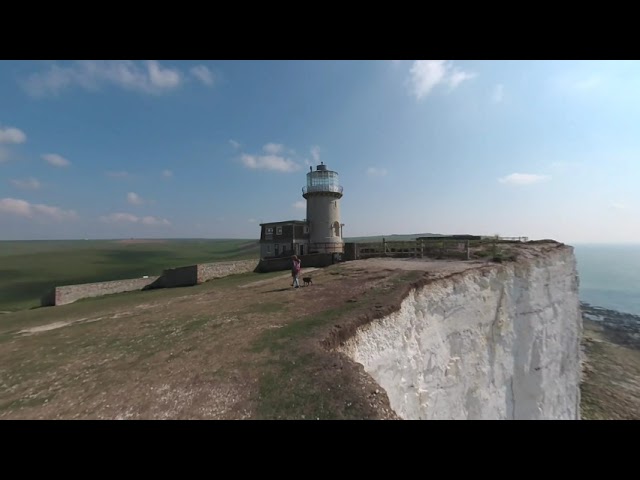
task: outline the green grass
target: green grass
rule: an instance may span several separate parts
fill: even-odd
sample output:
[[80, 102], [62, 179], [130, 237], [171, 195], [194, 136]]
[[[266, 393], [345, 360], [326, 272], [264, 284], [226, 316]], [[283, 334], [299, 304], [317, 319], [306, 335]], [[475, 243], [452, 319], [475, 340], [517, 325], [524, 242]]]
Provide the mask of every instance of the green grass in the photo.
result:
[[368, 416], [366, 404], [362, 402], [353, 403], [344, 401], [350, 398], [356, 398], [362, 393], [350, 390], [352, 379], [340, 369], [335, 370], [335, 359], [321, 348], [309, 348], [309, 341], [313, 342], [319, 331], [327, 328], [358, 312], [364, 312], [377, 303], [377, 299], [406, 283], [415, 281], [422, 276], [423, 272], [410, 271], [395, 278], [386, 285], [371, 289], [359, 296], [358, 302], [348, 303], [300, 318], [279, 328], [265, 331], [254, 342], [251, 349], [255, 353], [269, 352], [269, 360], [263, 365], [264, 373], [260, 379], [259, 387], [258, 416], [263, 419], [323, 419], [364, 418]]
[[6, 340], [10, 340], [16, 332], [23, 329], [65, 320], [72, 317], [93, 317], [98, 312], [116, 308], [134, 308], [142, 303], [149, 303], [191, 295], [196, 295], [212, 290], [231, 289], [243, 284], [269, 279], [282, 275], [282, 272], [258, 273], [249, 272], [211, 280], [203, 284], [184, 288], [162, 289], [157, 289], [142, 291], [136, 291], [98, 297], [83, 299], [67, 305], [29, 309], [16, 312], [9, 315], [0, 315], [0, 343]]
[[14, 311], [38, 306], [42, 295], [51, 287], [66, 285], [124, 279], [158, 275], [165, 269], [198, 263], [259, 258], [259, 248], [256, 240], [223, 240], [189, 239], [185, 240], [166, 240], [162, 243], [123, 244], [113, 240], [16, 241], [0, 241], [0, 311]]
[[278, 329], [268, 330], [253, 344], [253, 352], [261, 352], [267, 349], [274, 351], [292, 348], [291, 341], [296, 341], [302, 338], [312, 336], [319, 327], [323, 327], [355, 309], [357, 305], [351, 304], [346, 304], [339, 307], [331, 309], [312, 315], [303, 318], [287, 324]]

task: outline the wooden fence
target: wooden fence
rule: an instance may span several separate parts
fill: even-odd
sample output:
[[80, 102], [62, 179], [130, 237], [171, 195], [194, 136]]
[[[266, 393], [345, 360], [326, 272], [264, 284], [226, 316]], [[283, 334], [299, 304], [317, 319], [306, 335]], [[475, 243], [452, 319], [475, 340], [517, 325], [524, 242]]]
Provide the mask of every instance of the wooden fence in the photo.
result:
[[375, 257], [386, 257], [445, 258], [470, 259], [470, 246], [475, 241], [467, 240], [442, 240], [438, 239], [430, 240], [398, 241], [388, 241], [384, 240], [381, 242], [359, 243], [355, 244], [355, 257], [361, 259]]
[[376, 257], [405, 257], [442, 259], [446, 258], [467, 260], [471, 259], [471, 248], [480, 247], [485, 247], [484, 250], [496, 254], [498, 243], [528, 242], [528, 237], [484, 237], [467, 235], [468, 236], [423, 237], [407, 241], [388, 241], [384, 239], [380, 242], [370, 242], [346, 244], [345, 251], [347, 259], [360, 259]]

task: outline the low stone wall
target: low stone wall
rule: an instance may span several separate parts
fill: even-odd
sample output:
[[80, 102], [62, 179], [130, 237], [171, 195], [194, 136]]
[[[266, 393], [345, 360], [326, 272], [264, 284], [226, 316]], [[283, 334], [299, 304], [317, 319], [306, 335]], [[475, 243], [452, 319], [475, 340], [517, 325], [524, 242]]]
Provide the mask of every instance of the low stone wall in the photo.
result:
[[71, 303], [83, 298], [95, 297], [117, 293], [141, 290], [155, 282], [159, 277], [155, 276], [153, 277], [103, 282], [62, 286], [54, 288], [45, 294], [41, 300], [41, 306], [63, 305]]
[[161, 288], [172, 288], [196, 285], [215, 278], [219, 278], [235, 274], [250, 272], [254, 270], [256, 265], [256, 260], [235, 261], [201, 264], [181, 267], [164, 270], [161, 276], [156, 276], [140, 279], [132, 279], [84, 284], [56, 287], [47, 292], [41, 299], [41, 306], [51, 306], [68, 304], [83, 298], [94, 297], [123, 292]]
[[189, 266], [181, 267], [164, 270], [160, 278], [157, 288], [172, 288], [196, 285], [198, 282], [198, 265], [191, 265]]
[[344, 244], [344, 251], [343, 260], [346, 261], [350, 261], [355, 260], [358, 258], [357, 251], [357, 245], [358, 244], [349, 242]]
[[[329, 253], [319, 253], [300, 256], [299, 257], [301, 261], [301, 268], [310, 267], [323, 268], [337, 262], [335, 254]], [[262, 259], [254, 271], [262, 273], [290, 270], [292, 265], [291, 257], [283, 257], [285, 258]]]
[[256, 268], [256, 260], [245, 260], [243, 261], [238, 261], [224, 262], [201, 264], [197, 265], [197, 283], [202, 283], [212, 279], [224, 277], [230, 275], [251, 272]]

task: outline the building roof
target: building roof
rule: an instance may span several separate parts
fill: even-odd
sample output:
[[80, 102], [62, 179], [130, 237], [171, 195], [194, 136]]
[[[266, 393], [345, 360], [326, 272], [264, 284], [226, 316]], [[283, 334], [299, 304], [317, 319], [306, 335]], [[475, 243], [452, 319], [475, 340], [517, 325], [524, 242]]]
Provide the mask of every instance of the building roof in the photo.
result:
[[266, 222], [258, 224], [261, 226], [268, 225], [289, 224], [296, 224], [305, 225], [309, 222], [302, 220], [287, 220], [289, 221], [270, 222]]

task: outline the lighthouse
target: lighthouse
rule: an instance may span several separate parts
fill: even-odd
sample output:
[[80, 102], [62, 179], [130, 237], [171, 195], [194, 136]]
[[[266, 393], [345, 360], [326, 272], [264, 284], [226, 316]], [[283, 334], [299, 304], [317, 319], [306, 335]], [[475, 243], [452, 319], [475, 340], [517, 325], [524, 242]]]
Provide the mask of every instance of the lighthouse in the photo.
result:
[[343, 195], [343, 189], [339, 182], [338, 172], [329, 170], [322, 161], [315, 171], [310, 167], [310, 172], [307, 173], [307, 184], [302, 190], [302, 195], [306, 200], [307, 221], [309, 232], [309, 250], [320, 253], [344, 253], [344, 243], [342, 235], [343, 225], [340, 221], [340, 201]]

